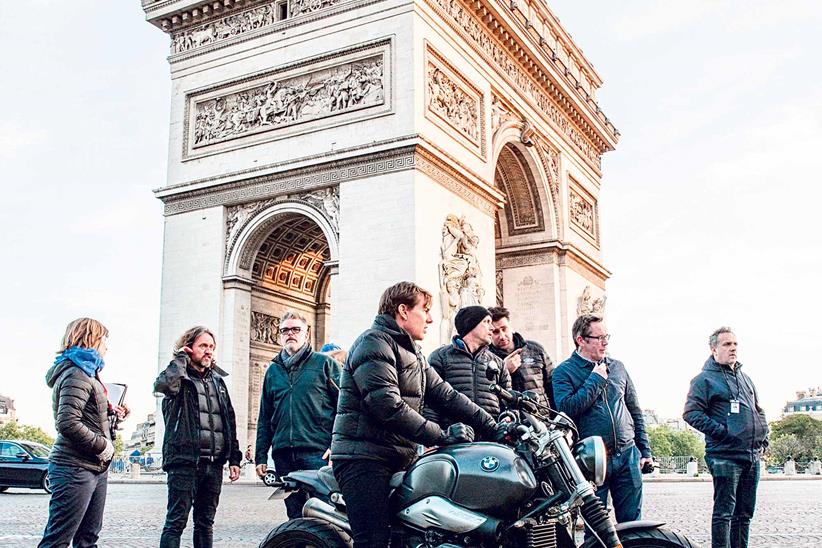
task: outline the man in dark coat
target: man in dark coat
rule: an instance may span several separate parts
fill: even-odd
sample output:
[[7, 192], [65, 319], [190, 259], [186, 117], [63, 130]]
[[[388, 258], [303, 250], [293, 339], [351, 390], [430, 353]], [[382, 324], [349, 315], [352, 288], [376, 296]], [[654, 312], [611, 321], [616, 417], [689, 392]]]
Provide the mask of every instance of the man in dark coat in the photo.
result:
[[643, 419], [642, 412], [633, 383], [623, 363], [606, 356], [609, 338], [602, 317], [587, 314], [577, 318], [571, 331], [577, 348], [571, 356], [556, 368], [552, 377], [553, 392], [558, 410], [567, 414], [576, 422], [580, 437], [601, 436], [608, 452], [606, 482], [596, 490], [604, 505], [610, 491], [617, 523], [639, 520], [641, 515], [642, 495], [641, 469], [646, 462], [651, 462], [651, 450]]
[[485, 435], [496, 430], [495, 419], [442, 380], [424, 359], [416, 342], [423, 339], [431, 321], [431, 293], [410, 282], [400, 282], [383, 292], [374, 325], [355, 340], [341, 375], [341, 390], [332, 438], [332, 456], [335, 474], [346, 502], [355, 548], [385, 548], [388, 544], [390, 531], [389, 482], [393, 474], [407, 467], [416, 456], [417, 443], [429, 446], [468, 442], [473, 439], [473, 428], [463, 423], [452, 424], [446, 431], [422, 416], [423, 405], [431, 405], [438, 411], [470, 424]]
[[[498, 384], [507, 390], [511, 389], [511, 378], [503, 364], [503, 360], [494, 355], [489, 349], [492, 338], [492, 326], [490, 312], [483, 306], [469, 306], [459, 310], [455, 317], [455, 325], [457, 333], [450, 344], [442, 346], [431, 353], [429, 363], [442, 379], [494, 417], [498, 416], [503, 408], [498, 396], [490, 390], [491, 383], [486, 374], [490, 363], [501, 373]], [[424, 416], [445, 428], [451, 424], [450, 420], [441, 416], [432, 407], [427, 407], [424, 412]]]
[[160, 548], [179, 548], [181, 536], [193, 505], [193, 544], [195, 548], [210, 548], [213, 543], [213, 525], [222, 485], [222, 471], [225, 461], [229, 462], [229, 477], [232, 482], [239, 478], [242, 455], [237, 438], [235, 415], [223, 377], [227, 374], [217, 367], [213, 359], [215, 339], [211, 331], [199, 325], [186, 331], [175, 344], [174, 357], [167, 368], [160, 373], [154, 384], [155, 393], [163, 395], [162, 409], [165, 426], [163, 446], [163, 469], [167, 472], [168, 502], [166, 519], [160, 541]]
[[[279, 342], [283, 348], [274, 358], [266, 372], [261, 393], [256, 438], [256, 473], [263, 478], [267, 470], [267, 456], [270, 448], [277, 475], [282, 476], [297, 470], [317, 470], [326, 464], [330, 454], [331, 434], [339, 392], [340, 365], [329, 356], [313, 351], [308, 341], [309, 331], [307, 321], [301, 314], [289, 311], [281, 317], [278, 332]], [[307, 497], [303, 491], [295, 491], [284, 500], [289, 519], [300, 517]]]
[[551, 378], [554, 368], [554, 364], [542, 345], [532, 340], [527, 340], [519, 333], [514, 331], [510, 323], [510, 311], [503, 307], [492, 307], [488, 309], [491, 316], [493, 326], [492, 335], [493, 340], [490, 350], [497, 356], [505, 361], [506, 368], [511, 377], [512, 387], [519, 392], [530, 391], [536, 394], [539, 403], [554, 406], [551, 388]]
[[706, 460], [713, 479], [714, 497], [712, 520], [712, 547], [747, 547], [751, 520], [754, 512], [760, 471], [760, 459], [768, 443], [768, 427], [764, 412], [759, 404], [756, 391], [750, 378], [741, 370], [742, 364], [737, 361], [737, 339], [729, 327], [720, 327], [708, 338], [711, 355], [705, 363], [702, 372], [692, 380], [683, 415], [683, 419], [706, 436]]

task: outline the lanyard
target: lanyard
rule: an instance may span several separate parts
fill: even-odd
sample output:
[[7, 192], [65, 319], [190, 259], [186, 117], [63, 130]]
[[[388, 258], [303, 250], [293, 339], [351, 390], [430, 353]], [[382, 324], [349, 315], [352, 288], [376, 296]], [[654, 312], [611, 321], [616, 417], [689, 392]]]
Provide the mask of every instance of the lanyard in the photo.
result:
[[723, 379], [725, 382], [733, 401], [740, 401], [741, 388], [740, 385], [740, 380], [736, 373], [736, 371], [734, 368], [734, 377], [736, 381], [736, 394], [734, 395], [729, 382], [727, 372], [719, 365], [723, 375]]

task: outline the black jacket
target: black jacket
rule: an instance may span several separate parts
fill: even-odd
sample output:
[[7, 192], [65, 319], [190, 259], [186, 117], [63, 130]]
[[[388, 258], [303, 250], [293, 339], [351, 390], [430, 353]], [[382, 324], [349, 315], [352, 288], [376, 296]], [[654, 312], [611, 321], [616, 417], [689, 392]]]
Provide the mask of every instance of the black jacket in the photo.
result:
[[[768, 427], [764, 412], [758, 403], [757, 394], [751, 379], [741, 369], [742, 365], [738, 363], [733, 371], [728, 366], [716, 363], [713, 357], [709, 357], [705, 364], [701, 373], [692, 379], [683, 415], [684, 421], [706, 435], [706, 456], [747, 461], [757, 460], [768, 444]], [[731, 399], [739, 401], [739, 413], [731, 413]]]
[[47, 385], [53, 389], [52, 400], [57, 436], [49, 458], [53, 463], [71, 466], [78, 466], [94, 472], [103, 472], [109, 467], [110, 461], [102, 462], [98, 456], [106, 447], [106, 441], [112, 439], [108, 402], [102, 383], [96, 377], [91, 377], [68, 360], [53, 365], [46, 374]]
[[[497, 417], [503, 408], [497, 395], [489, 389], [493, 381], [488, 380], [486, 374], [489, 363], [495, 362], [501, 373], [499, 384], [507, 390], [511, 388], [511, 377], [505, 369], [502, 360], [495, 356], [487, 347], [479, 350], [474, 356], [470, 353], [461, 339], [454, 337], [452, 344], [443, 346], [433, 351], [429, 357], [429, 363], [442, 379], [494, 417]], [[453, 421], [441, 415], [431, 407], [426, 407], [423, 414], [428, 419], [437, 423], [443, 428], [447, 428]]]
[[558, 410], [567, 414], [575, 421], [581, 438], [589, 436], [601, 436], [609, 453], [620, 452], [636, 444], [643, 458], [651, 458], [651, 450], [635, 388], [623, 364], [617, 360], [605, 358], [608, 369], [608, 380], [593, 372], [594, 363], [580, 356], [575, 350], [570, 357], [555, 369], [552, 378], [553, 393]]
[[266, 464], [269, 449], [300, 448], [324, 451], [330, 447], [332, 426], [334, 421], [339, 392], [340, 365], [329, 356], [312, 351], [309, 346], [308, 350], [294, 359], [300, 360], [287, 368], [278, 352], [266, 372], [260, 399], [255, 455], [256, 464]]
[[[549, 404], [553, 409], [554, 405], [551, 384], [551, 379], [554, 368], [554, 364], [542, 345], [534, 341], [525, 339], [518, 333], [514, 333], [513, 340], [515, 349], [522, 349], [521, 356], [521, 366], [511, 374], [511, 381], [513, 389], [521, 392], [528, 391], [536, 392], [541, 404]], [[504, 360], [509, 353], [502, 349], [492, 345], [490, 349], [495, 355]]]
[[490, 432], [495, 426], [495, 419], [450, 386], [430, 367], [409, 335], [399, 327], [393, 317], [379, 314], [371, 328], [359, 336], [352, 346], [341, 376], [341, 389], [332, 438], [332, 460], [369, 459], [391, 463], [400, 468], [408, 465], [416, 456], [416, 444], [437, 445], [445, 433], [438, 425], [422, 416], [423, 404], [432, 406], [439, 411], [471, 425], [482, 433]]
[[[163, 469], [167, 470], [173, 466], [197, 464], [200, 456], [200, 433], [199, 408], [197, 390], [187, 371], [189, 357], [183, 352], [178, 352], [167, 368], [160, 373], [154, 384], [154, 392], [163, 395], [162, 409], [165, 426], [163, 445]], [[222, 377], [227, 374], [216, 366], [212, 364], [211, 373], [217, 386], [221, 413], [223, 420], [226, 449], [217, 464], [223, 463], [227, 460], [231, 466], [239, 466], [242, 456], [236, 434], [236, 419], [227, 388]]]

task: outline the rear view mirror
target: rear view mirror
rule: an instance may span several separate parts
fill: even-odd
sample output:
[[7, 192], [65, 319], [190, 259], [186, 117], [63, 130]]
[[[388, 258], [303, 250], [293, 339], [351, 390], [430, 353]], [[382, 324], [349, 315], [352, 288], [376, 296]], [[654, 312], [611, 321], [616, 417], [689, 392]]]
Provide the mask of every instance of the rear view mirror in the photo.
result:
[[20, 452], [16, 454], [15, 457], [24, 460], [28, 460], [30, 457], [28, 453], [24, 452]]

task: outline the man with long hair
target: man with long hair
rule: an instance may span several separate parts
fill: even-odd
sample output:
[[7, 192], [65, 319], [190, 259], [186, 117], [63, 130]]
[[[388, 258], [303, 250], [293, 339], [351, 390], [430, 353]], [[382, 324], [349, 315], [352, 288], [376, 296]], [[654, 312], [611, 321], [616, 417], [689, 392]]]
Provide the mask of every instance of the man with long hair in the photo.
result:
[[46, 373], [46, 382], [53, 391], [52, 401], [57, 437], [50, 454], [48, 474], [52, 494], [49, 506], [49, 518], [39, 548], [57, 546], [96, 547], [102, 521], [106, 498], [108, 469], [114, 454], [113, 440], [115, 423], [129, 414], [127, 406], [113, 406], [109, 403], [106, 390], [100, 379], [108, 346], [108, 329], [95, 319], [79, 318], [68, 324], [53, 366]]
[[213, 543], [213, 525], [222, 485], [222, 471], [225, 461], [229, 462], [229, 477], [232, 482], [239, 478], [242, 455], [237, 438], [235, 415], [223, 377], [228, 375], [216, 365], [213, 356], [216, 344], [214, 334], [207, 327], [197, 326], [186, 331], [176, 342], [173, 351], [174, 357], [166, 369], [161, 372], [155, 382], [154, 391], [164, 396], [162, 410], [165, 423], [165, 432], [163, 444], [163, 468], [168, 474], [168, 502], [166, 519], [160, 541], [160, 548], [178, 548], [192, 506], [194, 523], [193, 542], [194, 548], [210, 548]]

